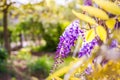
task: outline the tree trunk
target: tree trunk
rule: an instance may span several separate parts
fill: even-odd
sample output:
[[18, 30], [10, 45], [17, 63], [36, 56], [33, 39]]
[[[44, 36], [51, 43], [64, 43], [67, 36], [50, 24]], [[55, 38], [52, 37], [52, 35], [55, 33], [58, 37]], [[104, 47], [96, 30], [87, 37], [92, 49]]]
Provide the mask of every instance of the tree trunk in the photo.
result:
[[[7, 50], [9, 54], [10, 52], [10, 47], [9, 36], [7, 23], [7, 13], [8, 9], [7, 8], [3, 10], [3, 21], [4, 33], [4, 46]], [[7, 4], [6, 0], [4, 4], [6, 5]]]

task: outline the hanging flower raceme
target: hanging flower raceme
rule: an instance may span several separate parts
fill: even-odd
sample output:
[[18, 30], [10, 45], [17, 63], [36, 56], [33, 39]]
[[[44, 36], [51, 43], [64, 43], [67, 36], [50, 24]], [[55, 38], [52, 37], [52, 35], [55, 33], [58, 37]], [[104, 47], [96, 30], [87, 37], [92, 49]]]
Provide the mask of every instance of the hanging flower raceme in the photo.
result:
[[60, 38], [60, 41], [57, 48], [56, 54], [56, 58], [60, 57], [61, 56], [63, 58], [65, 58], [70, 52], [72, 46], [75, 46], [75, 42], [80, 34], [83, 35], [83, 31], [81, 29], [80, 31], [79, 24], [79, 20], [74, 20], [76, 21], [72, 21], [74, 22], [70, 24], [65, 30], [63, 34]]
[[84, 0], [84, 5], [92, 6], [92, 0]]
[[84, 33], [81, 29], [80, 31], [79, 24], [79, 20], [76, 20], [74, 21], [67, 27], [62, 35], [62, 37], [61, 35], [59, 41], [60, 39], [60, 41], [57, 48], [55, 59], [55, 61], [51, 71], [51, 73], [54, 72], [54, 71], [58, 65], [59, 64], [63, 62], [62, 58], [63, 58], [67, 57], [71, 50], [71, 47], [74, 46], [75, 46], [75, 42], [81, 34], [81, 36], [84, 36]]
[[91, 52], [94, 47], [97, 43], [97, 40], [95, 39], [94, 38], [91, 42], [87, 43], [83, 43], [82, 47], [81, 47], [79, 52], [78, 57], [81, 57], [85, 55], [90, 55]]
[[59, 64], [64, 61], [61, 59], [67, 57], [71, 50], [71, 47], [75, 46], [75, 42], [78, 38], [80, 35], [83, 39], [83, 44], [81, 48], [80, 47], [80, 51], [78, 55], [79, 58], [83, 56], [84, 55], [90, 55], [91, 52], [94, 47], [97, 43], [97, 41], [98, 40], [94, 39], [90, 42], [88, 44], [85, 40], [84, 31], [79, 28], [79, 20], [76, 20], [74, 21], [67, 27], [62, 35], [61, 37], [60, 35], [60, 41], [57, 48], [55, 59], [55, 63], [54, 63], [52, 71], [56, 70], [55, 69], [58, 65]]

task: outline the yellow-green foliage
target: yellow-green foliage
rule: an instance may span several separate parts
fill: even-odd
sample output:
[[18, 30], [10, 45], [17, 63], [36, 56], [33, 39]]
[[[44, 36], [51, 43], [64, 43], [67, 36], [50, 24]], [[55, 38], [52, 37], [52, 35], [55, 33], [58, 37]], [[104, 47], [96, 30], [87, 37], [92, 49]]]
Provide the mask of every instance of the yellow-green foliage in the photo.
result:
[[87, 77], [86, 75], [87, 79], [92, 80], [120, 80], [120, 61], [117, 62], [109, 61], [107, 64], [99, 68], [94, 67], [94, 70], [92, 74], [91, 75], [87, 75]]
[[91, 24], [96, 24], [96, 21], [90, 17], [84, 14], [80, 13], [77, 12], [73, 10], [72, 13], [73, 11], [73, 15], [74, 14], [80, 19]]
[[[57, 77], [57, 79], [61, 76], [68, 72], [75, 63], [79, 61], [79, 59], [75, 58], [74, 58], [74, 60], [69, 62], [69, 65], [64, 66], [56, 71], [52, 74], [50, 74], [50, 75], [47, 79], [47, 80], [56, 79]], [[71, 58], [71, 60], [72, 60], [72, 59]]]
[[[91, 62], [91, 60], [88, 60], [88, 61], [84, 63], [74, 70], [74, 71], [70, 76], [69, 80], [83, 80], [81, 79], [82, 75], [78, 77], [79, 76], [74, 76], [77, 74], [81, 74], [86, 68], [88, 63], [89, 64], [91, 63], [92, 67], [93, 71], [90, 75], [86, 75], [86, 74], [82, 76], [85, 76], [87, 80], [119, 80], [120, 78], [120, 61], [116, 62], [112, 61], [110, 61], [106, 64], [103, 66], [99, 66], [101, 65], [97, 66], [92, 63]], [[72, 67], [74, 65], [76, 65], [74, 64], [80, 60], [79, 58], [78, 60], [72, 61], [71, 60], [70, 65], [67, 65], [56, 71], [47, 78], [46, 80], [53, 80], [54, 79], [59, 80], [63, 80], [63, 76], [62, 78], [61, 76], [66, 74]]]
[[107, 37], [107, 33], [104, 27], [102, 26], [97, 26], [96, 31], [97, 35], [99, 36], [102, 41], [105, 41]]
[[90, 6], [80, 6], [80, 8], [84, 11], [85, 11], [91, 15], [92, 16], [97, 17], [101, 19], [106, 20], [109, 18], [107, 14], [102, 10], [101, 9]]
[[102, 8], [108, 12], [109, 12], [116, 15], [120, 15], [120, 7], [116, 4], [110, 1], [106, 0], [92, 0]]
[[86, 31], [85, 36], [86, 41], [88, 42], [92, 41], [95, 37], [95, 33], [94, 29], [89, 29], [91, 30]]
[[115, 19], [110, 19], [106, 21], [106, 26], [107, 24], [108, 28], [112, 30], [114, 28], [116, 21]]
[[[117, 18], [119, 22], [120, 18], [119, 16], [120, 14], [120, 8], [116, 3], [106, 0], [93, 0], [94, 4], [96, 4], [100, 7], [90, 6], [84, 6], [80, 5], [80, 9], [83, 9], [81, 10], [86, 11], [82, 13], [74, 11], [74, 10], [72, 11], [74, 15], [80, 19], [81, 20], [88, 23], [89, 25], [89, 27], [94, 28], [94, 32], [93, 30], [93, 29], [88, 30], [90, 31], [86, 31], [86, 41], [88, 41], [88, 42], [92, 40], [95, 36], [95, 34], [93, 33], [97, 33], [97, 37], [98, 35], [100, 39], [104, 42], [105, 42], [108, 35], [109, 35], [108, 31], [109, 33], [109, 30], [113, 30], [116, 22], [116, 20]], [[109, 14], [107, 14], [107, 12], [113, 14], [114, 16], [114, 18], [109, 18]], [[87, 27], [86, 28], [87, 30]]]

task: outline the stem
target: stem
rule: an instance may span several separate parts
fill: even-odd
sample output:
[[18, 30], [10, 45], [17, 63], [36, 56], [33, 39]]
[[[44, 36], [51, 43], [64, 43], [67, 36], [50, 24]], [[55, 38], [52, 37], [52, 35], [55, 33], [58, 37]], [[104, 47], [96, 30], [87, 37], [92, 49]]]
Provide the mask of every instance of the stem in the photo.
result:
[[76, 44], [75, 49], [73, 53], [73, 57], [75, 57], [79, 49], [81, 38], [82, 37], [79, 37]]

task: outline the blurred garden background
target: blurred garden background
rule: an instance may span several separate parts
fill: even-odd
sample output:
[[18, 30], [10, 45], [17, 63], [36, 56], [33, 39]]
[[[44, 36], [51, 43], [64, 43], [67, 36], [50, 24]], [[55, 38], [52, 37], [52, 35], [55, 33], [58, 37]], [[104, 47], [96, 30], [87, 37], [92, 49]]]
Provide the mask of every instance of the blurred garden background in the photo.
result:
[[[120, 34], [120, 0], [99, 0], [84, 0], [0, 0], [0, 80], [46, 80], [44, 79], [51, 80], [120, 80], [120, 36], [117, 34]], [[79, 18], [81, 20], [80, 23], [75, 19]], [[94, 72], [89, 75], [88, 76], [90, 70]], [[54, 74], [54, 70], [57, 66], [56, 72]], [[90, 7], [82, 6], [80, 5], [84, 5], [82, 4], [89, 6]], [[64, 64], [61, 64], [62, 60], [64, 60]], [[88, 74], [84, 72], [88, 69]], [[56, 57], [54, 53], [58, 53]], [[82, 35], [79, 35], [79, 30]], [[62, 41], [59, 43], [59, 39]], [[66, 59], [60, 59], [64, 57]], [[109, 4], [106, 6], [107, 2]], [[71, 23], [70, 27], [68, 25]], [[65, 28], [68, 26], [67, 30]], [[91, 51], [88, 53], [89, 49]], [[70, 56], [67, 55], [70, 53]], [[52, 71], [50, 71], [53, 70], [53, 74]], [[57, 48], [57, 52], [56, 51]]]
[[62, 33], [67, 25], [73, 20], [75, 19], [75, 17], [72, 13], [71, 10], [77, 8], [77, 3], [78, 5], [81, 1], [79, 0], [0, 0], [0, 80], [42, 80], [49, 75], [50, 70], [53, 63], [53, 57], [55, 53], [56, 48], [59, 41], [59, 37]]

